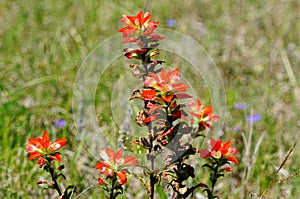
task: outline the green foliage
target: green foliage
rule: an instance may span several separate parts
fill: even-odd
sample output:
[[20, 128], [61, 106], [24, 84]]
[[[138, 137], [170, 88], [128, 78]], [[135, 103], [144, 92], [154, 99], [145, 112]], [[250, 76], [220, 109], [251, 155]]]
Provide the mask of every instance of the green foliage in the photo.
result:
[[166, 193], [164, 189], [160, 186], [156, 186], [156, 189], [160, 199], [167, 199], [168, 198]]

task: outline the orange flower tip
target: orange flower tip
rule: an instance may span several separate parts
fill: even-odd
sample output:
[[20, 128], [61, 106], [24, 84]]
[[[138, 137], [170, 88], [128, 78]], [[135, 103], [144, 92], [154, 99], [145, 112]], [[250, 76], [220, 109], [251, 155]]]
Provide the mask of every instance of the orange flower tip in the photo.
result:
[[33, 152], [29, 155], [28, 159], [30, 160], [42, 157], [44, 155], [38, 152]]
[[232, 157], [228, 157], [226, 158], [229, 162], [230, 161], [236, 164], [237, 166], [239, 164], [238, 160], [236, 158]]
[[96, 165], [96, 169], [101, 169], [105, 167], [106, 168], [110, 168], [110, 165], [104, 162], [98, 162]]
[[126, 173], [125, 169], [124, 171], [123, 169], [120, 173], [119, 171], [117, 172], [116, 173], [116, 174], [120, 180], [120, 184], [123, 185], [127, 182]]
[[162, 96], [162, 99], [166, 102], [170, 103], [173, 99], [174, 95], [172, 94], [167, 96]]
[[61, 162], [62, 161], [59, 153], [56, 153], [55, 156], [50, 156], [52, 160], [55, 160]]

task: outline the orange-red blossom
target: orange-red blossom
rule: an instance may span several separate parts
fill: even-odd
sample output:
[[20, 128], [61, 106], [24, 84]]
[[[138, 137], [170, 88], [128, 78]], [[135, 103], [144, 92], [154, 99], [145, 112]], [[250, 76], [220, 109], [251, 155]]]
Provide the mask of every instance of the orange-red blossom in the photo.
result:
[[208, 150], [209, 149], [200, 149], [198, 152], [200, 153], [200, 157], [205, 159], [211, 157], [215, 159], [219, 159], [224, 158], [228, 161], [235, 163], [237, 166], [238, 162], [238, 161], [233, 155], [237, 154], [237, 149], [236, 149], [232, 147], [231, 146], [230, 140], [224, 143], [223, 142], [219, 140], [215, 140], [212, 138], [205, 144], [212, 149]]
[[[196, 101], [192, 101], [188, 103], [188, 107], [193, 111], [188, 111], [190, 114], [198, 119], [199, 129], [204, 130], [207, 128], [212, 129], [210, 122], [216, 122], [218, 119], [220, 117], [214, 114], [213, 113], [213, 107], [211, 106], [204, 106], [198, 98]], [[193, 123], [193, 120], [192, 121]]]
[[[126, 183], [127, 182], [126, 171], [127, 170], [121, 170], [119, 169], [125, 166], [127, 166], [138, 165], [138, 161], [135, 156], [130, 156], [122, 157], [122, 149], [115, 151], [108, 147], [104, 150], [100, 151], [100, 155], [103, 159], [105, 161], [101, 161], [96, 164], [96, 169], [100, 169], [100, 174], [104, 174], [107, 178], [114, 178], [116, 175], [119, 179], [119, 183], [122, 185]], [[98, 184], [104, 184], [105, 182], [102, 178], [98, 178]]]
[[44, 164], [47, 158], [49, 158], [53, 160], [61, 161], [60, 154], [57, 150], [66, 145], [67, 139], [63, 138], [60, 138], [54, 141], [55, 142], [50, 142], [50, 138], [48, 132], [44, 130], [43, 136], [38, 138], [30, 138], [28, 139], [28, 143], [26, 145], [26, 152], [30, 152], [29, 159], [30, 160], [38, 158], [39, 158], [38, 163], [41, 168]]
[[118, 31], [122, 33], [122, 36], [124, 39], [123, 43], [134, 42], [141, 43], [140, 37], [145, 37], [150, 36], [149, 40], [154, 41], [164, 39], [164, 36], [154, 35], [153, 34], [159, 22], [155, 22], [151, 20], [151, 14], [148, 12], [144, 13], [141, 11], [135, 16], [129, 16], [123, 15], [123, 18], [120, 20], [128, 26], [122, 28]]
[[142, 94], [142, 98], [146, 100], [152, 100], [156, 101], [157, 97], [161, 98], [164, 101], [168, 103], [172, 101], [175, 96], [180, 99], [184, 98], [188, 98], [192, 97], [184, 93], [177, 93], [180, 92], [186, 92], [186, 91], [189, 86], [186, 84], [182, 82], [178, 82], [181, 76], [178, 68], [171, 70], [167, 72], [163, 67], [159, 75], [158, 75], [149, 71], [149, 76], [145, 78], [144, 84], [145, 86], [149, 88], [150, 89], [144, 89], [143, 93]]

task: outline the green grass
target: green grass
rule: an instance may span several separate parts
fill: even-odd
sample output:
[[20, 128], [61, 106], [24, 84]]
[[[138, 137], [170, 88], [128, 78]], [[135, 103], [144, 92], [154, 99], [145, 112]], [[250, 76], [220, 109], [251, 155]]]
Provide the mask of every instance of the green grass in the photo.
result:
[[[97, 172], [93, 169], [98, 159], [76, 137], [78, 131], [74, 125], [72, 108], [73, 86], [81, 63], [98, 44], [116, 33], [122, 26], [120, 19], [122, 14], [132, 15], [145, 8], [153, 13], [153, 20], [160, 20], [160, 27], [166, 27], [166, 19], [173, 18], [177, 20], [177, 25], [173, 29], [188, 35], [200, 43], [213, 59], [222, 75], [226, 91], [226, 118], [224, 139], [233, 140], [240, 152], [238, 157], [240, 161], [246, 157], [242, 134], [248, 135], [252, 130], [251, 158], [256, 145], [263, 134], [263, 140], [257, 151], [257, 158], [251, 162], [251, 169], [247, 180], [242, 176], [247, 166], [243, 161], [235, 170], [231, 177], [221, 182], [222, 198], [244, 198], [250, 192], [258, 194], [263, 191], [284, 159], [286, 154], [299, 137], [299, 97], [296, 93], [299, 89], [300, 62], [299, 17], [300, 4], [297, 0], [241, 1], [191, 1], [168, 0], [160, 1], [82, 1], [29, 1], [7, 1], [0, 3], [0, 129], [0, 149], [2, 153], [0, 157], [0, 198], [54, 198], [48, 191], [44, 196], [35, 183], [41, 176], [48, 177], [39, 170], [33, 161], [28, 161], [25, 146], [28, 138], [40, 136], [45, 129], [51, 132], [52, 139], [63, 136], [69, 139], [68, 147], [63, 150], [63, 160], [67, 166], [66, 175], [78, 188], [78, 194], [96, 182]], [[121, 57], [108, 68], [97, 87], [95, 106], [98, 120], [105, 134], [118, 133], [119, 129], [115, 126], [110, 107], [114, 85], [127, 69]], [[265, 198], [300, 198], [299, 186], [300, 179], [297, 175], [281, 184], [276, 184], [268, 189]], [[298, 172], [300, 167], [298, 144], [283, 168], [291, 174]], [[251, 127], [244, 120], [251, 110], [262, 115], [262, 119]], [[160, 56], [167, 61], [169, 66], [188, 66], [184, 60], [163, 55], [163, 50]], [[57, 133], [53, 126], [55, 120], [63, 117], [67, 122], [67, 127]], [[91, 188], [82, 198], [98, 198], [104, 195], [98, 188]], [[247, 103], [249, 107], [245, 114], [232, 108], [236, 103]], [[132, 190], [128, 185], [128, 197], [137, 197], [139, 190]], [[234, 133], [232, 128], [240, 125], [242, 132]], [[285, 61], [286, 54], [293, 73], [288, 73], [289, 66]], [[200, 85], [196, 87], [207, 93], [207, 88]], [[284, 178], [283, 174], [278, 174], [277, 179]], [[193, 79], [192, 82], [198, 83], [202, 81]], [[293, 82], [293, 74], [296, 78], [296, 83]]]

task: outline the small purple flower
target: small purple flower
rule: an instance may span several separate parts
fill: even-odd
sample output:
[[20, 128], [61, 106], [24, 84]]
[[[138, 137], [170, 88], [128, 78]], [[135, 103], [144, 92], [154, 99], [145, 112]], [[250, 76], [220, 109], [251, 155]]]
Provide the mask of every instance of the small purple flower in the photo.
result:
[[247, 121], [252, 123], [256, 123], [257, 121], [261, 120], [261, 115], [260, 115], [257, 113], [250, 115], [247, 117]]
[[56, 128], [64, 128], [66, 124], [66, 121], [62, 119], [59, 119], [55, 121], [54, 126]]
[[241, 131], [241, 127], [235, 127], [232, 129], [234, 133], [235, 131], [237, 133]]
[[175, 27], [176, 25], [176, 20], [174, 19], [168, 19], [167, 22], [167, 26], [171, 27]]
[[248, 105], [246, 104], [242, 104], [240, 103], [235, 105], [235, 109], [240, 110], [244, 110], [248, 108]]

